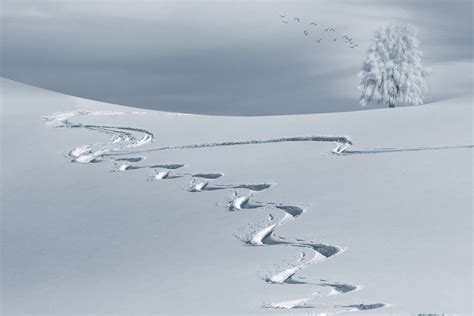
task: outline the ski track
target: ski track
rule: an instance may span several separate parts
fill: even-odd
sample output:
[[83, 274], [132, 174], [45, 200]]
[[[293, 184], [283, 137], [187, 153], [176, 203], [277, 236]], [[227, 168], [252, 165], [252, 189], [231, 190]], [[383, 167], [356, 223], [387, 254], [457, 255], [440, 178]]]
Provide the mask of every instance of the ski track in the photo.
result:
[[[123, 112], [101, 111], [80, 111], [74, 111], [54, 114], [49, 116], [43, 117], [43, 122], [58, 128], [80, 128], [99, 132], [111, 136], [110, 141], [106, 143], [99, 143], [86, 145], [82, 145], [72, 149], [66, 153], [66, 157], [70, 158], [72, 162], [85, 163], [95, 163], [104, 160], [105, 156], [117, 151], [121, 151], [132, 148], [143, 146], [154, 141], [154, 135], [147, 130], [138, 128], [128, 127], [121, 127], [101, 125], [84, 124], [71, 122], [70, 119], [78, 116], [93, 115], [105, 115], [110, 116], [127, 115], [133, 115], [144, 114], [144, 112]], [[128, 168], [120, 166], [119, 170]], [[119, 158], [122, 161], [127, 158]], [[133, 160], [135, 158], [128, 158]]]
[[[161, 147], [142, 150], [136, 149], [154, 142], [155, 137], [150, 131], [138, 128], [75, 123], [70, 120], [85, 115], [100, 116], [137, 115], [147, 114], [143, 112], [78, 111], [58, 113], [42, 118], [46, 124], [58, 128], [74, 128], [90, 130], [110, 136], [110, 141], [78, 146], [68, 151], [65, 155], [72, 162], [88, 164], [109, 161], [113, 163], [115, 167], [112, 171], [121, 172], [139, 169], [149, 169], [154, 172], [148, 176], [147, 181], [154, 181], [187, 177], [191, 178], [188, 192], [205, 192], [221, 190], [229, 190], [232, 194], [226, 205], [229, 211], [241, 211], [257, 209], [283, 213], [282, 217], [278, 221], [276, 216], [269, 211], [267, 225], [252, 232], [250, 237], [242, 241], [249, 246], [269, 246], [290, 247], [302, 250], [300, 256], [296, 263], [285, 269], [264, 278], [267, 283], [291, 285], [310, 285], [325, 288], [331, 288], [329, 295], [349, 293], [361, 289], [360, 285], [322, 280], [315, 282], [306, 281], [303, 277], [297, 278], [297, 273], [309, 266], [329, 259], [344, 252], [343, 247], [322, 243], [317, 243], [299, 238], [292, 240], [282, 236], [276, 236], [275, 231], [280, 227], [296, 219], [305, 213], [305, 208], [287, 203], [254, 201], [253, 197], [257, 193], [271, 188], [272, 183], [241, 184], [212, 184], [212, 181], [222, 177], [224, 173], [177, 173], [176, 170], [186, 166], [180, 163], [147, 165], [133, 165], [147, 159], [142, 154], [155, 151], [192, 149], [227, 146], [250, 145], [289, 142], [335, 142], [338, 146], [331, 152], [341, 155], [366, 152], [349, 152], [345, 150], [353, 143], [348, 137], [326, 136], [292, 137], [263, 140], [235, 141]], [[311, 308], [318, 306], [309, 304], [320, 294], [314, 291], [310, 296], [265, 304], [264, 308], [282, 309]], [[383, 303], [369, 304], [339, 305], [325, 308], [331, 313], [370, 310], [389, 306]]]

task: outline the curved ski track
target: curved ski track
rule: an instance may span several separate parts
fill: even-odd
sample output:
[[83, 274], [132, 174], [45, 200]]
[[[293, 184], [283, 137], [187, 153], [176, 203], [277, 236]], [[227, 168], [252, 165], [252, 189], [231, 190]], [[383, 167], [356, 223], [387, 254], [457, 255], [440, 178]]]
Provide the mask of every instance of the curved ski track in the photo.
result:
[[[300, 257], [293, 265], [276, 273], [263, 277], [264, 281], [272, 284], [303, 285], [303, 284], [332, 289], [329, 295], [349, 293], [361, 289], [361, 285], [323, 280], [311, 282], [297, 276], [298, 272], [309, 266], [332, 258], [339, 254], [343, 253], [345, 249], [340, 246], [297, 239], [291, 240], [287, 237], [277, 236], [276, 231], [285, 224], [296, 219], [305, 213], [306, 209], [300, 206], [276, 202], [260, 202], [253, 199], [254, 195], [261, 191], [269, 189], [274, 184], [268, 183], [246, 184], [211, 184], [214, 180], [222, 177], [223, 173], [196, 173], [192, 174], [178, 173], [175, 170], [185, 166], [181, 164], [135, 165], [147, 158], [136, 155], [156, 151], [167, 150], [190, 149], [225, 146], [250, 145], [286, 142], [333, 142], [338, 144], [332, 153], [341, 155], [351, 154], [345, 150], [353, 143], [348, 137], [326, 136], [292, 137], [263, 140], [235, 141], [175, 146], [160, 147], [143, 150], [136, 149], [151, 143], [156, 139], [150, 131], [138, 128], [75, 123], [70, 120], [79, 116], [92, 115], [130, 115], [147, 114], [143, 112], [78, 111], [71, 112], [57, 113], [43, 118], [44, 123], [60, 128], [80, 128], [95, 131], [110, 136], [110, 141], [78, 146], [68, 151], [66, 155], [72, 162], [83, 163], [97, 163], [103, 161], [110, 161], [115, 165], [114, 171], [123, 171], [148, 168], [154, 172], [146, 180], [153, 181], [186, 177], [190, 178], [189, 192], [206, 192], [218, 190], [229, 190], [232, 194], [226, 205], [229, 211], [238, 211], [260, 209], [268, 211], [268, 220], [265, 226], [251, 231], [245, 236], [240, 238], [247, 246], [268, 246], [291, 247], [301, 250]], [[285, 301], [264, 304], [263, 308], [273, 308], [282, 309], [322, 307], [310, 304], [321, 294], [315, 292], [307, 297], [293, 299]], [[389, 306], [384, 303], [340, 305], [323, 307], [330, 313], [371, 310]], [[279, 220], [273, 213], [283, 213]]]

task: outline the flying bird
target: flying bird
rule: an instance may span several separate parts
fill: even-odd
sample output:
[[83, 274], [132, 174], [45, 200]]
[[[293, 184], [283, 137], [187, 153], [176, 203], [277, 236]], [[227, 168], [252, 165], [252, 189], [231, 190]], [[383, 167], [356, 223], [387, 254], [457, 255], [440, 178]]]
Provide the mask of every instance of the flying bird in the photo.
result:
[[308, 30], [304, 30], [304, 35], [307, 36], [309, 35], [309, 31]]
[[333, 32], [336, 30], [333, 28], [331, 28], [330, 31]]
[[321, 37], [319, 40], [314, 40], [318, 43], [320, 43], [322, 39]]
[[286, 15], [280, 14], [280, 17], [283, 17], [281, 18], [286, 17]]
[[298, 18], [294, 18], [293, 20], [299, 23], [300, 23], [300, 19]]
[[283, 20], [280, 22], [287, 24], [289, 23], [289, 21], [285, 21]]
[[308, 25], [310, 25], [317, 26], [317, 23], [313, 22]]
[[336, 41], [337, 39], [338, 38], [334, 38], [333, 41]]

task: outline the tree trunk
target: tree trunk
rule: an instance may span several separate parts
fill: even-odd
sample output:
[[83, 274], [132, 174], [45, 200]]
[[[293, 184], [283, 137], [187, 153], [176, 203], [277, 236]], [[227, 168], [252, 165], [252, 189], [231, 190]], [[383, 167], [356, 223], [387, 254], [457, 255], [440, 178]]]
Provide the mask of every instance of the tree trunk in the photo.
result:
[[395, 108], [395, 104], [391, 102], [389, 102], [389, 108]]

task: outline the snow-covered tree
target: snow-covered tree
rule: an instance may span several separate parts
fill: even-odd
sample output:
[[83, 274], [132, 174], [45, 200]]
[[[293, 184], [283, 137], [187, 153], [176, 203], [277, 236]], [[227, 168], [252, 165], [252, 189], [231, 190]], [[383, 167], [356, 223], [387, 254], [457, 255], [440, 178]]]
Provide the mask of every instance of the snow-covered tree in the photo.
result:
[[419, 47], [419, 40], [417, 39], [415, 30], [411, 26], [404, 24], [391, 24], [375, 31], [375, 39], [373, 45], [369, 48], [367, 57], [363, 64], [361, 72], [359, 73], [360, 79], [359, 89], [361, 93], [360, 100], [360, 104], [364, 106], [371, 102], [375, 102], [389, 105], [389, 107], [395, 107], [395, 104], [416, 105], [423, 104], [424, 96], [427, 90], [426, 81], [429, 71], [423, 67], [421, 61], [423, 54]]

